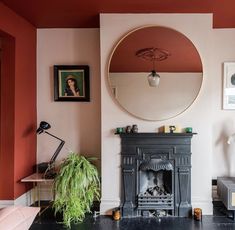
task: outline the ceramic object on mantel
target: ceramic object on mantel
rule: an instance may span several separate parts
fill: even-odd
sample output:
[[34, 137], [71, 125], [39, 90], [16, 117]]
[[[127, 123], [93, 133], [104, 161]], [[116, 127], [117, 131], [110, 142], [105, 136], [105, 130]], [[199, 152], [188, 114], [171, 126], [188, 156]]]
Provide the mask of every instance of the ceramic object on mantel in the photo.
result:
[[138, 126], [136, 124], [132, 126], [132, 131], [131, 129], [132, 133], [138, 133]]

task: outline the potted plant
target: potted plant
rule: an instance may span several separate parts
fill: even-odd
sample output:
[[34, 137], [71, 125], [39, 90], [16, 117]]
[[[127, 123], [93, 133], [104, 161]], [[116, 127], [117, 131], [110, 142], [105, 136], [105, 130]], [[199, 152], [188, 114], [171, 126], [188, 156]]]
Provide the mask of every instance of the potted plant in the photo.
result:
[[62, 163], [59, 170], [54, 182], [54, 187], [55, 197], [53, 207], [55, 209], [55, 213], [62, 213], [63, 217], [63, 224], [70, 228], [71, 226], [71, 222], [81, 222], [84, 218], [86, 213], [90, 211], [90, 207], [92, 206], [94, 199], [99, 199], [100, 191], [100, 183], [97, 168], [89, 161], [93, 158], [87, 158], [78, 154], [71, 152], [68, 156]]

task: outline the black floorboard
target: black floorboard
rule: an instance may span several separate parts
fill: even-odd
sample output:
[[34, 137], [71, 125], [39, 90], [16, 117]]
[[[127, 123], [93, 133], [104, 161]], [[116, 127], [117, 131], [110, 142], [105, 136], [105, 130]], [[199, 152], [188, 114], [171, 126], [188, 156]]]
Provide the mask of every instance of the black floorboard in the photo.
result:
[[[88, 215], [82, 223], [72, 224], [71, 227], [72, 230], [137, 230], [158, 230], [156, 229], [165, 230], [196, 230], [200, 229], [211, 230], [230, 230], [235, 229], [235, 223], [232, 219], [232, 213], [227, 212], [224, 206], [220, 203], [216, 204], [215, 202], [214, 207], [214, 215], [208, 216], [203, 216], [202, 221], [197, 221], [192, 218], [170, 217], [156, 217], [146, 218], [142, 217], [134, 218], [123, 218], [119, 221], [115, 221], [109, 216], [99, 216], [95, 218], [91, 215]], [[61, 223], [57, 223], [61, 221], [61, 216], [54, 217], [53, 211], [51, 209], [47, 209], [41, 216], [37, 216], [35, 220], [30, 229], [31, 230], [61, 230], [66, 229]]]

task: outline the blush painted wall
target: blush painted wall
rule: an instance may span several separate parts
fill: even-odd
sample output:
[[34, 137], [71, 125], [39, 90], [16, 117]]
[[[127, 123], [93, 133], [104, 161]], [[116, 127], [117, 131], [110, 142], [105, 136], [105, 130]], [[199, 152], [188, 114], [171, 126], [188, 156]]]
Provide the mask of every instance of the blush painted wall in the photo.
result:
[[[228, 136], [235, 131], [235, 112], [222, 110], [222, 73], [224, 61], [235, 61], [235, 50], [233, 38], [235, 37], [235, 29], [216, 30], [212, 29], [212, 15], [208, 14], [101, 14], [100, 19], [101, 69], [101, 112], [102, 116], [101, 120], [102, 158], [102, 188], [101, 213], [107, 213], [113, 208], [119, 206], [121, 185], [120, 182], [120, 137], [113, 135], [113, 130], [117, 127], [122, 127], [131, 124], [138, 124], [140, 132], [155, 132], [157, 128], [163, 125], [179, 124], [182, 127], [192, 126], [194, 131], [199, 133], [192, 138], [192, 203], [193, 207], [201, 207], [204, 214], [212, 214], [212, 207], [211, 180], [217, 176], [228, 175], [228, 176], [235, 175], [235, 167], [233, 163], [235, 159], [235, 145], [227, 146], [226, 141]], [[198, 97], [191, 107], [179, 116], [171, 119], [159, 122], [150, 122], [141, 120], [133, 117], [118, 107], [112, 98], [110, 92], [107, 79], [108, 62], [113, 48], [121, 37], [132, 30], [147, 25], [165, 26], [176, 30], [182, 33], [191, 40], [197, 49], [201, 57], [203, 66], [203, 82], [201, 90]]]
[[[63, 139], [66, 142], [58, 157], [58, 161], [67, 156], [69, 150], [89, 156], [96, 156], [100, 159], [100, 150], [101, 146], [100, 135], [101, 124], [100, 107], [100, 70], [99, 33], [99, 29], [37, 29], [37, 103], [38, 125], [43, 119], [51, 124], [52, 128], [48, 131]], [[54, 95], [53, 65], [89, 65], [90, 69], [90, 102], [54, 102]], [[59, 143], [53, 138], [45, 134], [42, 134], [37, 137], [37, 161], [40, 162], [48, 161], [51, 157]], [[95, 163], [99, 168], [100, 164], [100, 160]]]
[[0, 4], [0, 35], [2, 38], [2, 57], [1, 80], [1, 136], [0, 169], [0, 200], [13, 200], [25, 193], [26, 189], [24, 184], [20, 183], [20, 179], [32, 173], [36, 160], [36, 137], [35, 133], [36, 123], [36, 31], [35, 27], [1, 3]]
[[211, 64], [211, 84], [213, 84], [213, 91], [212, 93], [213, 97], [212, 104], [213, 112], [213, 116], [211, 120], [211, 131], [213, 135], [212, 144], [212, 156], [213, 170], [212, 175], [214, 179], [218, 176], [235, 176], [235, 142], [233, 142], [228, 146], [227, 141], [228, 137], [235, 132], [235, 110], [222, 110], [223, 92], [223, 62], [235, 62], [235, 49], [234, 42], [233, 38], [235, 37], [235, 29], [214, 29], [213, 32], [213, 37], [212, 58], [213, 62]]

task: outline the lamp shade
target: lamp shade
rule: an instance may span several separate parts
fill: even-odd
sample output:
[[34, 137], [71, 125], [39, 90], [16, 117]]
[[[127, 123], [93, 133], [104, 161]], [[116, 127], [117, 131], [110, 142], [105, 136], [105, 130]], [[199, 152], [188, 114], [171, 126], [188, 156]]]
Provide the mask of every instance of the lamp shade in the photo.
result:
[[51, 128], [51, 125], [48, 123], [44, 121], [41, 121], [39, 127], [36, 132], [38, 133], [36, 134], [41, 134], [43, 131]]
[[159, 85], [160, 81], [160, 75], [155, 72], [157, 71], [153, 70], [152, 70], [150, 74], [148, 76], [148, 82], [150, 87], [157, 87]]

